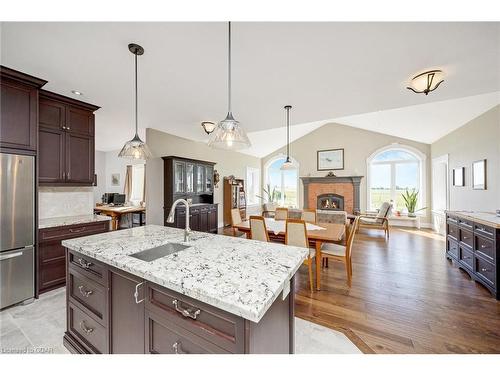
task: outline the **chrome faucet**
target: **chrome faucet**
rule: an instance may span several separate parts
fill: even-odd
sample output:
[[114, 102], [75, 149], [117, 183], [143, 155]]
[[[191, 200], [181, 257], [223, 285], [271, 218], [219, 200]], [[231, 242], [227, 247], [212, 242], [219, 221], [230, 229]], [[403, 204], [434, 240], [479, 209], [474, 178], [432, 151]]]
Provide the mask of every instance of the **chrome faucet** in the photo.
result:
[[174, 215], [176, 206], [180, 203], [183, 203], [186, 207], [186, 212], [185, 216], [186, 218], [185, 223], [186, 223], [184, 235], [184, 242], [189, 242], [190, 234], [191, 234], [191, 230], [189, 226], [189, 222], [190, 214], [189, 210], [190, 204], [187, 200], [183, 199], [177, 199], [173, 204], [172, 206], [169, 214], [167, 220], [168, 223], [173, 223], [174, 221]]

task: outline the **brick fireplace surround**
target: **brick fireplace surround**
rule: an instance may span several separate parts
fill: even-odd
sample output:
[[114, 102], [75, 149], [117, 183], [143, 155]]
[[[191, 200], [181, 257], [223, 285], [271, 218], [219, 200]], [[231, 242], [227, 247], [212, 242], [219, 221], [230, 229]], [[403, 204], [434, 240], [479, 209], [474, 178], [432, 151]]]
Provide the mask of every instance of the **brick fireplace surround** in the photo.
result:
[[343, 176], [341, 177], [300, 177], [303, 183], [304, 199], [303, 198], [304, 208], [316, 208], [317, 201], [317, 197], [322, 194], [332, 193], [342, 195], [344, 198], [344, 209], [346, 212], [351, 214], [360, 211], [360, 183], [363, 176]]

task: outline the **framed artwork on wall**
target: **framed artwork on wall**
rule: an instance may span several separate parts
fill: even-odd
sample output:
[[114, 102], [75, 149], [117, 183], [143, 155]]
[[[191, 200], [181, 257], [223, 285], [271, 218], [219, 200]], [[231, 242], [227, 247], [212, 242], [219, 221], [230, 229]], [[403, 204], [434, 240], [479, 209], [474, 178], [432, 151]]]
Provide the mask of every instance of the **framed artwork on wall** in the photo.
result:
[[114, 186], [119, 186], [120, 184], [120, 175], [119, 173], [115, 173], [111, 175], [111, 185]]
[[486, 159], [483, 159], [472, 163], [472, 186], [474, 190], [485, 190], [487, 189], [486, 180]]
[[461, 186], [461, 187], [465, 186], [465, 168], [463, 167], [453, 168], [453, 186]]
[[329, 150], [321, 150], [317, 151], [317, 171], [332, 170], [344, 170], [344, 149], [331, 149]]

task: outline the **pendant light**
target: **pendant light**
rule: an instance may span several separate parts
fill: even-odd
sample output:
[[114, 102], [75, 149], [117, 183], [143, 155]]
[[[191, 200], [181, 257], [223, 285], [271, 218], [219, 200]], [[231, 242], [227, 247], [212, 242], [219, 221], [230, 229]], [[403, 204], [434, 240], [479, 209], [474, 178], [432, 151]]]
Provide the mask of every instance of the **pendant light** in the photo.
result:
[[289, 154], [290, 144], [290, 138], [289, 134], [290, 130], [290, 110], [293, 106], [288, 105], [284, 107], [286, 112], [287, 133], [287, 156], [285, 161], [280, 168], [282, 170], [292, 170], [296, 169], [295, 165], [293, 163], [290, 158], [290, 152]]
[[209, 146], [213, 148], [229, 150], [238, 150], [250, 147], [251, 144], [246, 133], [240, 125], [238, 121], [234, 119], [231, 109], [231, 21], [228, 24], [228, 112], [226, 117], [224, 120], [220, 121], [216, 128], [211, 134], [208, 143]]
[[135, 57], [135, 134], [134, 138], [127, 142], [125, 144], [120, 152], [118, 156], [120, 157], [144, 160], [153, 157], [146, 143], [142, 141], [138, 135], [138, 101], [137, 66], [137, 57], [144, 54], [144, 49], [140, 46], [136, 44], [129, 44], [128, 47], [131, 53], [133, 53]]

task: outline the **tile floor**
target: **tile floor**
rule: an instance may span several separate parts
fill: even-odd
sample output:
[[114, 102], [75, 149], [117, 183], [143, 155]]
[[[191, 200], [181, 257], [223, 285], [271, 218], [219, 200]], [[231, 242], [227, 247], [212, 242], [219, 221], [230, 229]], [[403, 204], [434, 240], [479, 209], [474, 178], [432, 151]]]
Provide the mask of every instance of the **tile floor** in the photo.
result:
[[[37, 300], [30, 304], [16, 306], [0, 312], [0, 353], [47, 353], [56, 354], [69, 353], [62, 344], [62, 338], [66, 328], [65, 287], [44, 294]], [[362, 353], [343, 333], [300, 319], [296, 317], [296, 354], [357, 354]]]

